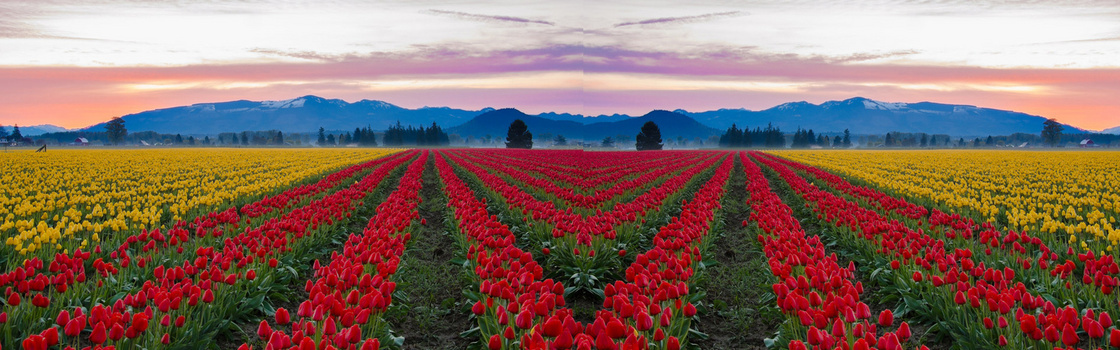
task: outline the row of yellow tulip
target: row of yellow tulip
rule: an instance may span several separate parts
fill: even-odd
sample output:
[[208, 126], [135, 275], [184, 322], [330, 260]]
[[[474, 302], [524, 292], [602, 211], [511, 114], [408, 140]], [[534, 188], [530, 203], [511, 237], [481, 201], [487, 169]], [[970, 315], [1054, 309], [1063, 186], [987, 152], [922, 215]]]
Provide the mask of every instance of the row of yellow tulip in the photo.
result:
[[1067, 235], [1071, 244], [1080, 241], [1080, 247], [1098, 252], [1111, 252], [1120, 242], [1120, 228], [1116, 225], [1120, 212], [1120, 152], [1072, 151], [780, 151], [775, 154], [853, 178], [860, 179], [881, 189], [894, 192], [913, 200], [949, 207], [984, 220], [1005, 225], [1009, 229]]
[[89, 241], [97, 242], [107, 233], [159, 227], [186, 218], [197, 212], [227, 206], [242, 198], [269, 193], [342, 167], [394, 153], [398, 150], [338, 149], [157, 149], [153, 150], [63, 150], [44, 153], [18, 152], [0, 153], [0, 164], [5, 164], [7, 170], [0, 175], [0, 234], [6, 239], [0, 253], [47, 254], [64, 249], [85, 247]]

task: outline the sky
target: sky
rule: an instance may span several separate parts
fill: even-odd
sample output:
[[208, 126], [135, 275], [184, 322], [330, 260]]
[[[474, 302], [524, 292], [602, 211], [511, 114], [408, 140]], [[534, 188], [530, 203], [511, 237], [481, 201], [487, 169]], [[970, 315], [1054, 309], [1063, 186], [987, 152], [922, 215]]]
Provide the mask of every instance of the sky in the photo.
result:
[[310, 94], [328, 98], [382, 100], [405, 107], [444, 106], [467, 109], [514, 107], [531, 114], [552, 111], [593, 115], [621, 113], [639, 115], [654, 109], [712, 110], [722, 108], [766, 109], [785, 102], [802, 101], [817, 103], [860, 96], [888, 102], [931, 101], [1011, 110], [1048, 117], [1094, 131], [1120, 124], [1120, 0], [850, 0], [846, 1], [766, 0], [670, 1], [425, 1], [257, 0], [0, 0], [0, 125], [54, 124], [72, 129], [140, 111], [198, 103], [237, 100], [282, 100]]

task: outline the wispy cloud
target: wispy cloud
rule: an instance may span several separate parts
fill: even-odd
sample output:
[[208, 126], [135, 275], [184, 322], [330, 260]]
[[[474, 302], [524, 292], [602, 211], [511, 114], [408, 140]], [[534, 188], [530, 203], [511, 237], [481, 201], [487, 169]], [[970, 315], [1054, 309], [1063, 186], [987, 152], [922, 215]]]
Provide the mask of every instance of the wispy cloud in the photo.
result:
[[495, 23], [509, 22], [524, 24], [539, 24], [551, 26], [555, 25], [555, 23], [548, 21], [509, 16], [476, 14], [454, 11], [432, 9], [425, 11], [433, 14], [453, 17], [462, 19], [482, 22]]
[[676, 17], [667, 17], [643, 20], [632, 22], [626, 22], [615, 24], [614, 27], [621, 27], [637, 25], [657, 25], [666, 24], [689, 23], [693, 23], [745, 15], [748, 14], [740, 11], [729, 11], [725, 12], [721, 12], [690, 16]]

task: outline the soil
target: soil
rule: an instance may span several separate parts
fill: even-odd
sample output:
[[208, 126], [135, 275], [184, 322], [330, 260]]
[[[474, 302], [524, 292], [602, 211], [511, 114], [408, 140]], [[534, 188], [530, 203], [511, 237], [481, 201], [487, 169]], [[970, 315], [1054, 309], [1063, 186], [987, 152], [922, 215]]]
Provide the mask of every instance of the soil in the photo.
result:
[[460, 337], [460, 333], [474, 327], [469, 317], [469, 305], [465, 305], [462, 292], [472, 285], [466, 269], [449, 262], [462, 251], [445, 225], [447, 200], [434, 165], [434, 157], [430, 157], [423, 174], [423, 186], [421, 192], [422, 203], [418, 209], [420, 216], [426, 223], [420, 226], [419, 232], [413, 232], [412, 240], [402, 256], [402, 264], [396, 276], [399, 294], [406, 297], [394, 300], [394, 304], [401, 301], [387, 313], [386, 317], [395, 335], [404, 337], [403, 349], [466, 349], [473, 340]]

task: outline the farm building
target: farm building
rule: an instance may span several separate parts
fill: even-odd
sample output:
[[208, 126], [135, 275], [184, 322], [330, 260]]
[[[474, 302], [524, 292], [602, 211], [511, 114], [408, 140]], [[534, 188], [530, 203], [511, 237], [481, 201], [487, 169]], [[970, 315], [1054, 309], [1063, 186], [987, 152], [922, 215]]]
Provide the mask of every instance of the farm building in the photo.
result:
[[88, 146], [89, 142], [87, 138], [85, 138], [79, 137], [72, 142], [71, 145], [80, 146]]
[[1099, 147], [1090, 139], [1086, 138], [1080, 142], [1080, 147], [1083, 148], [1088, 148]]

